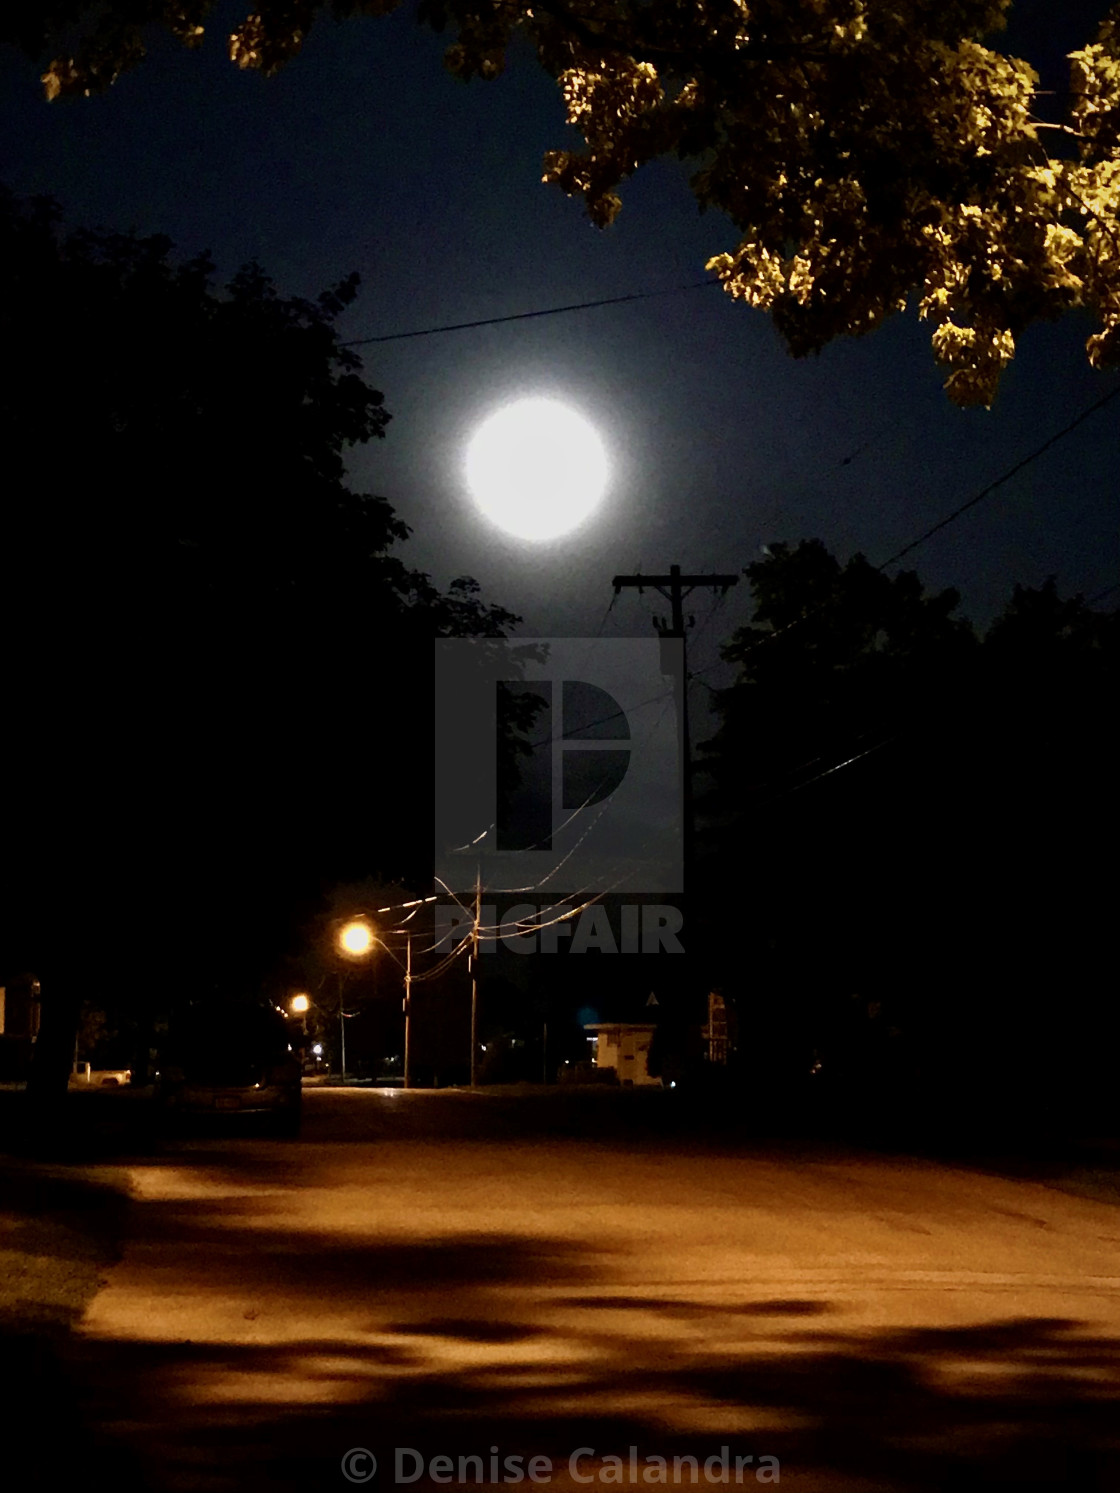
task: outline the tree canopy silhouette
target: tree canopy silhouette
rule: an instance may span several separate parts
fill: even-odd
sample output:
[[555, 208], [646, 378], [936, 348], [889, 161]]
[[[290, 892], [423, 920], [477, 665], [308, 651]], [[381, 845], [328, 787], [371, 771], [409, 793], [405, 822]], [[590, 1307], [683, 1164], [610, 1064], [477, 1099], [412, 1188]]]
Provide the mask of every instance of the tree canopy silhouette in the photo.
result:
[[[932, 344], [951, 398], [961, 404], [990, 404], [1022, 331], [1032, 323], [1083, 306], [1098, 323], [1086, 346], [1093, 366], [1115, 365], [1120, 353], [1120, 9], [1114, 6], [1085, 45], [1072, 54], [1067, 108], [1052, 119], [1031, 65], [989, 44], [1005, 23], [1011, 0], [803, 0], [746, 4], [738, 0], [420, 0], [418, 18], [439, 30], [454, 29], [446, 65], [461, 79], [496, 77], [516, 40], [526, 39], [563, 94], [569, 124], [583, 133], [585, 149], [548, 152], [543, 179], [584, 198], [591, 220], [605, 227], [620, 211], [619, 184], [655, 158], [674, 155], [698, 164], [691, 185], [701, 207], [721, 209], [740, 233], [738, 244], [708, 261], [730, 295], [767, 310], [795, 355], [818, 350], [839, 334], [864, 334], [910, 304], [933, 325]], [[48, 98], [101, 90], [143, 58], [145, 27], [161, 27], [192, 48], [204, 42], [214, 0], [52, 0], [10, 9], [0, 33], [48, 64], [43, 78]], [[299, 53], [317, 17], [381, 16], [399, 7], [397, 0], [262, 0], [227, 40], [235, 64], [273, 74]]]
[[352, 491], [345, 478], [347, 449], [383, 436], [389, 418], [380, 393], [363, 380], [359, 358], [338, 345], [332, 319], [357, 292], [356, 276], [311, 301], [281, 296], [260, 267], [247, 266], [219, 293], [207, 259], [176, 260], [168, 239], [60, 231], [53, 205], [0, 198], [0, 329], [9, 363], [0, 419], [11, 467], [1, 533], [9, 622], [3, 641], [7, 760], [3, 961], [94, 996], [98, 982], [159, 992], [171, 986], [252, 984], [324, 885], [373, 873], [431, 874], [431, 644], [436, 636], [501, 636], [517, 620], [463, 577], [443, 593], [395, 552], [409, 533], [384, 498]]
[[1099, 972], [1108, 962], [1109, 888], [1100, 866], [1102, 826], [1115, 817], [1115, 695], [1120, 617], [1059, 596], [1053, 580], [1037, 590], [1021, 587], [982, 637], [956, 616], [956, 592], [928, 593], [912, 571], [889, 578], [858, 555], [842, 565], [818, 540], [774, 547], [748, 570], [756, 611], [724, 648], [737, 680], [715, 697], [719, 729], [704, 751], [709, 782], [700, 910], [719, 975], [755, 1015], [772, 1010], [786, 1040], [808, 1048], [842, 1018], [854, 993], [887, 1005], [890, 1025], [913, 1037], [923, 1068], [906, 1080], [942, 1097], [958, 1086], [964, 1106], [1028, 1096], [1037, 1116], [1082, 1113], [1106, 1100], [1117, 1029], [1114, 1003], [1102, 995]]

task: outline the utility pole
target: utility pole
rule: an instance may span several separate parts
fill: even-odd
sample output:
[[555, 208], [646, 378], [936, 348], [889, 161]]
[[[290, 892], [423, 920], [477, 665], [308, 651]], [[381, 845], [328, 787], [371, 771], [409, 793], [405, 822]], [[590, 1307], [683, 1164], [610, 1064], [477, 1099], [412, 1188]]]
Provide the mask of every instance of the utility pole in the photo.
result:
[[477, 965], [479, 950], [479, 933], [481, 913], [481, 873], [476, 876], [476, 889], [471, 944], [471, 952], [469, 956], [471, 978], [470, 1059], [470, 1084], [472, 1088], [477, 1086], [477, 986]]
[[[647, 587], [656, 591], [670, 603], [671, 618], [655, 617], [652, 624], [663, 639], [680, 639], [682, 644], [682, 677], [680, 683], [680, 724], [681, 738], [683, 859], [686, 877], [691, 867], [693, 823], [690, 741], [688, 709], [688, 677], [686, 631], [683, 603], [693, 590], [700, 588], [718, 590], [722, 597], [738, 580], [738, 574], [682, 575], [679, 565], [673, 564], [668, 575], [615, 575], [612, 582], [616, 596], [625, 588], [636, 588], [641, 596]], [[694, 625], [694, 618], [689, 614], [688, 626]]]
[[406, 1090], [411, 1087], [410, 1042], [412, 972], [411, 967], [411, 934], [407, 934], [404, 1009], [404, 1053], [403, 1086]]
[[338, 978], [339, 999], [340, 1045], [340, 1074], [341, 1082], [345, 1085], [346, 1075], [346, 1045], [344, 999], [344, 990], [345, 980], [344, 975], [340, 970]]

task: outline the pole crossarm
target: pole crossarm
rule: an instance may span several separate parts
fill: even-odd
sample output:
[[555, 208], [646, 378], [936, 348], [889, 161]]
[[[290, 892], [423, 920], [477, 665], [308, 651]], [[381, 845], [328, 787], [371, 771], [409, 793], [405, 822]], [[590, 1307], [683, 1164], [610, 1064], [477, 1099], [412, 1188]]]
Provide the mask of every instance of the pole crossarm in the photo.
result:
[[737, 574], [706, 574], [682, 575], [679, 565], [671, 565], [669, 575], [615, 575], [612, 581], [616, 597], [623, 588], [637, 588], [641, 595], [646, 587], [658, 592], [672, 607], [672, 624], [667, 627], [655, 619], [654, 626], [665, 636], [684, 636], [683, 601], [697, 588], [717, 590], [723, 595], [740, 579]]
[[636, 586], [640, 589], [646, 586], [658, 589], [665, 596], [664, 587], [670, 587], [676, 584], [687, 586], [690, 590], [700, 586], [718, 588], [725, 592], [738, 582], [739, 576], [735, 574], [724, 574], [708, 573], [697, 575], [647, 575], [639, 573], [635, 575], [616, 575], [612, 581], [616, 594], [624, 587]]

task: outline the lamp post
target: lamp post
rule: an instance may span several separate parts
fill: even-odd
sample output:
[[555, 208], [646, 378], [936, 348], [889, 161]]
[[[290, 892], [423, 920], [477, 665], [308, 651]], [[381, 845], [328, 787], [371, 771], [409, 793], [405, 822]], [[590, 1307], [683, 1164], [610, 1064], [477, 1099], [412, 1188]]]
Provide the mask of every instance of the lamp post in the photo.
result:
[[311, 1003], [309, 996], [305, 993], [300, 992], [293, 995], [289, 1002], [289, 1014], [300, 1017], [301, 1027], [300, 1058], [301, 1071], [305, 1068], [308, 1032], [307, 1027], [307, 1016]]
[[[344, 925], [338, 935], [338, 949], [351, 960], [358, 960], [370, 953], [377, 938], [372, 927], [364, 918], [353, 918]], [[340, 969], [339, 974], [340, 1069], [341, 1082], [345, 1084], [346, 1070], [346, 1046], [344, 998], [344, 972]]]
[[[378, 944], [400, 966], [400, 960], [364, 917], [357, 917], [347, 922], [340, 930], [337, 939], [338, 949], [351, 960], [361, 959], [372, 951], [374, 944]], [[386, 931], [405, 936], [404, 991], [404, 1061], [403, 1084], [405, 1088], [411, 1088], [411, 989], [413, 981], [412, 966], [412, 928], [398, 927]], [[340, 985], [340, 1040], [342, 1055], [342, 1077], [345, 1078], [345, 1016]], [[414, 915], [418, 903], [404, 904], [413, 908], [404, 920], [405, 924]], [[383, 912], [396, 910], [384, 907]]]
[[[411, 1087], [411, 1004], [412, 966], [411, 948], [412, 942], [412, 930], [408, 928], [395, 928], [388, 931], [394, 934], [404, 934], [406, 942], [406, 958], [404, 966], [404, 997], [403, 1001], [404, 1023], [404, 1043], [403, 1086], [406, 1090]], [[388, 946], [378, 939], [389, 955], [399, 965], [400, 961]]]
[[346, 1075], [346, 1049], [344, 997], [344, 974], [340, 969], [339, 976], [339, 1012], [340, 1034], [340, 1082], [344, 1086]]
[[407, 1089], [411, 1087], [410, 1045], [411, 1009], [411, 992], [412, 974], [411, 951], [412, 936], [410, 932], [406, 939], [406, 957], [404, 1011], [405, 1018], [404, 1043], [403, 1087]]

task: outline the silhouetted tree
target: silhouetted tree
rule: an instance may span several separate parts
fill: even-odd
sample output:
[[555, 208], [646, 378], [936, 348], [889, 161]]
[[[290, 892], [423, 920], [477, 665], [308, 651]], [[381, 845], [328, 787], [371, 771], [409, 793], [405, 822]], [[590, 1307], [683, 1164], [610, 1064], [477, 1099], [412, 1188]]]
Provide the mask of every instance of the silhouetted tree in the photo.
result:
[[740, 670], [734, 687], [716, 696], [721, 725], [710, 751], [717, 766], [721, 809], [726, 813], [745, 792], [756, 802], [764, 786], [786, 792], [842, 759], [876, 745], [902, 728], [914, 713], [929, 710], [929, 696], [976, 646], [970, 624], [952, 616], [960, 600], [955, 590], [928, 596], [913, 571], [889, 579], [858, 554], [842, 566], [818, 540], [774, 545], [766, 559], [745, 568], [756, 605], [752, 623], [738, 630], [722, 652]]
[[501, 635], [515, 620], [464, 577], [442, 593], [393, 552], [409, 533], [384, 498], [353, 492], [346, 481], [346, 450], [383, 435], [389, 417], [354, 353], [339, 347], [332, 320], [358, 291], [355, 275], [313, 301], [281, 296], [259, 266], [246, 267], [218, 294], [208, 260], [177, 261], [166, 238], [60, 232], [55, 206], [0, 198], [0, 330], [9, 370], [0, 410], [9, 474], [2, 534], [6, 610], [3, 675], [8, 767], [4, 869], [6, 960], [42, 974], [45, 1023], [39, 1051], [57, 1076], [81, 999], [106, 977], [145, 996], [169, 987], [252, 984], [323, 885], [380, 871], [393, 876], [430, 868], [431, 643], [436, 636]]
[[842, 566], [817, 540], [780, 546], [747, 570], [757, 608], [724, 651], [740, 670], [736, 683], [716, 697], [721, 729], [707, 747], [705, 941], [722, 951], [720, 973], [747, 1001], [746, 1040], [802, 1053], [833, 1040], [852, 1050], [850, 997], [882, 1010], [882, 1033], [898, 1029], [906, 1042], [883, 1041], [878, 1052], [920, 1062], [928, 1096], [959, 1092], [966, 1110], [988, 1109], [1026, 1095], [1057, 1124], [1079, 1087], [1087, 1108], [1103, 1080], [1097, 1056], [1117, 1035], [1094, 970], [1105, 956], [1106, 884], [1099, 873], [1094, 843], [1114, 814], [1116, 619], [1059, 597], [1052, 582], [1036, 592], [1021, 588], [981, 643], [955, 612], [957, 593], [927, 594], [914, 573], [887, 578], [858, 556]]

